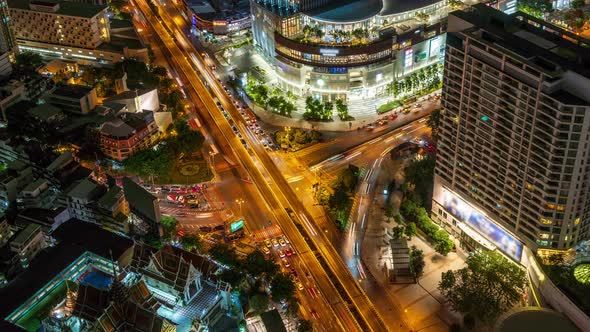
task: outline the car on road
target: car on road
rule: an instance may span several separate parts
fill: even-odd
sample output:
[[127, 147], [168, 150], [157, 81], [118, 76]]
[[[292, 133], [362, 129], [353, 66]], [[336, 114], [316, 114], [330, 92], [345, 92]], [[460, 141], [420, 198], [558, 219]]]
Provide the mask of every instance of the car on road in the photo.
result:
[[285, 240], [281, 237], [278, 239], [278, 241], [281, 247], [282, 245], [282, 247], [286, 246], [286, 244]]
[[265, 241], [264, 239], [264, 243], [267, 248], [271, 248], [272, 246], [272, 244], [270, 240], [266, 239]]
[[285, 254], [287, 257], [291, 257], [293, 255], [293, 251], [289, 248], [286, 248], [285, 250]]
[[267, 255], [271, 254], [270, 253], [270, 249], [269, 248], [265, 246], [266, 247], [262, 247], [262, 252]]
[[304, 289], [304, 287], [302, 283], [301, 282], [297, 282], [296, 285], [298, 290], [300, 290], [300, 291]]
[[298, 278], [298, 274], [296, 270], [293, 268], [290, 269], [290, 274], [294, 276], [294, 278]]
[[273, 246], [276, 247], [280, 246], [279, 245], [279, 242], [275, 239], [273, 238], [271, 241]]
[[226, 227], [222, 224], [220, 225], [218, 225], [214, 227], [214, 231], [218, 231], [226, 229], [224, 228]]
[[278, 254], [280, 258], [284, 258], [285, 256], [285, 252], [283, 250], [279, 250], [278, 253]]
[[290, 263], [288, 259], [286, 258], [282, 258], [281, 260], [283, 264], [286, 268], [289, 268], [290, 267]]
[[211, 232], [212, 228], [209, 226], [200, 226], [199, 229], [202, 232]]
[[313, 318], [317, 320], [318, 318], [319, 320], [319, 316], [318, 314], [315, 310], [311, 310], [310, 312]]

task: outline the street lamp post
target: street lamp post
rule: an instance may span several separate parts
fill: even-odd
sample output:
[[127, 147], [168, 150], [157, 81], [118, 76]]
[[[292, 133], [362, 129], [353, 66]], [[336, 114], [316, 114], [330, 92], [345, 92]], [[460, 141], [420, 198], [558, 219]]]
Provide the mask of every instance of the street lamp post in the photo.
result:
[[241, 217], [242, 215], [242, 205], [244, 202], [245, 201], [241, 198], [238, 199], [237, 198], [235, 202], [239, 205], [240, 215]]

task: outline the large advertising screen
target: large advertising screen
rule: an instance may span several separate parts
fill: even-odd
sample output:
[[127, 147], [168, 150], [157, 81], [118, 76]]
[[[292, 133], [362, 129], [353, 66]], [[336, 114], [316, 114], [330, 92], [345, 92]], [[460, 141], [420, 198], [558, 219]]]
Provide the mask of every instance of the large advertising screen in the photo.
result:
[[507, 255], [513, 258], [515, 261], [520, 262], [523, 248], [523, 244], [513, 236], [495, 224], [460, 198], [448, 190], [444, 190], [443, 198], [446, 210], [475, 230], [495, 245], [499, 249]]
[[441, 45], [441, 39], [438, 35], [437, 37], [433, 38], [430, 40], [429, 57], [439, 56]]
[[232, 234], [239, 230], [243, 229], [244, 223], [243, 219], [240, 219], [230, 224], [230, 234]]

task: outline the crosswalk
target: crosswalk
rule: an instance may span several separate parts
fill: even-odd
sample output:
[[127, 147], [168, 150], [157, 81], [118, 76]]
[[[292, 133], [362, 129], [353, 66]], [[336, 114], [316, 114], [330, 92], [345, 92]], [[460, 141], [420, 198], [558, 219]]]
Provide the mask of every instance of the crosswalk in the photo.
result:
[[263, 229], [254, 231], [253, 236], [256, 241], [263, 241], [263, 240], [276, 237], [282, 234], [282, 232], [279, 226], [277, 225], [272, 225], [274, 226], [267, 227]]

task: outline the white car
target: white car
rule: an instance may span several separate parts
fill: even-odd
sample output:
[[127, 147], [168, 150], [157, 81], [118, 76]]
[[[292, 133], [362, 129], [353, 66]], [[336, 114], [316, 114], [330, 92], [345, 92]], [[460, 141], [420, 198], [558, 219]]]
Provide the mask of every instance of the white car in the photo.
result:
[[286, 244], [285, 240], [281, 237], [278, 241], [281, 247], [285, 247], [286, 245]]

